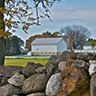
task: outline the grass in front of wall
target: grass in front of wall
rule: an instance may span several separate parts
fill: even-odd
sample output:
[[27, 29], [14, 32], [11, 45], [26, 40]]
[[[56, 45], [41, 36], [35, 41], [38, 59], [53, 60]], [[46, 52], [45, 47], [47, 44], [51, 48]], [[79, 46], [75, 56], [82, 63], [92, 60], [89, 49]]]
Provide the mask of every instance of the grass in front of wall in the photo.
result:
[[23, 67], [27, 65], [28, 62], [40, 63], [44, 65], [48, 62], [48, 58], [26, 58], [28, 59], [24, 58], [14, 58], [16, 59], [12, 58], [6, 58], [5, 61], [4, 66], [23, 66]]

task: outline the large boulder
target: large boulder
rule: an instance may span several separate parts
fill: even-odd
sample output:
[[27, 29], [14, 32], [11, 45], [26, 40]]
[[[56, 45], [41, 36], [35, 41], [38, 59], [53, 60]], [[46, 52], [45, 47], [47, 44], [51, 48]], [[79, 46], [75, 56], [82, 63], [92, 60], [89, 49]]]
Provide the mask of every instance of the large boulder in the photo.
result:
[[87, 71], [89, 67], [88, 63], [84, 62], [86, 61], [80, 60], [73, 60], [72, 65], [75, 66], [86, 69]]
[[43, 67], [39, 67], [34, 71], [39, 74], [44, 73], [45, 73], [46, 67], [44, 65]]
[[61, 73], [57, 73], [53, 75], [52, 75], [49, 80], [46, 86], [46, 95], [49, 96], [56, 96], [56, 94], [60, 88], [61, 86], [62, 77], [61, 79]]
[[31, 76], [25, 80], [22, 88], [22, 92], [25, 94], [29, 94], [33, 92], [44, 92], [46, 87], [46, 84], [48, 80], [48, 78], [46, 74], [35, 74]]
[[9, 80], [8, 78], [8, 83], [18, 87], [22, 87], [23, 85], [23, 81], [24, 83], [25, 78], [21, 73], [20, 75], [17, 71]]
[[83, 60], [87, 62], [90, 60], [95, 60], [96, 58], [96, 53], [90, 53], [86, 52], [88, 53], [84, 52], [86, 53], [81, 53], [77, 54], [77, 58], [80, 60]]
[[91, 96], [96, 96], [96, 72], [91, 78], [90, 87], [90, 92], [91, 90], [90, 94], [91, 92]]
[[26, 96], [45, 96], [47, 95], [43, 92], [38, 92], [40, 93], [33, 93]]
[[60, 56], [60, 61], [59, 59], [60, 63], [62, 61], [64, 61], [68, 58], [77, 59], [77, 54], [73, 52], [64, 51]]
[[[62, 79], [63, 77], [62, 85], [61, 89], [59, 91], [56, 96], [84, 96], [83, 93], [84, 95], [87, 89], [88, 91], [90, 84], [89, 83], [89, 79], [88, 72], [85, 71], [87, 70], [77, 67], [69, 66], [65, 68], [64, 69], [61, 73]], [[87, 95], [88, 96], [90, 96], [89, 91]]]
[[34, 74], [35, 74], [35, 69], [44, 65], [39, 64], [35, 64], [34, 62], [28, 62], [26, 66], [22, 69], [22, 74], [27, 78]]
[[14, 74], [15, 71], [20, 70], [24, 67], [18, 66], [1, 66], [0, 69], [0, 74], [2, 74], [4, 76], [9, 78], [10, 77]]
[[66, 66], [66, 61], [62, 61], [58, 64], [58, 68], [60, 72], [63, 71], [63, 70]]
[[10, 96], [16, 94], [20, 94], [21, 93], [21, 89], [10, 84], [7, 84], [1, 87], [0, 88], [0, 96]]
[[46, 68], [45, 73], [49, 76], [50, 76], [58, 71], [58, 60], [57, 56], [52, 55], [49, 59], [46, 65], [45, 66]]
[[49, 58], [48, 63], [49, 63], [53, 64], [58, 63], [58, 59], [57, 56], [53, 55]]
[[96, 60], [89, 60], [89, 68], [88, 72], [89, 70], [89, 75], [91, 76], [95, 74], [96, 72]]
[[1, 66], [0, 69], [0, 86], [2, 86], [8, 83], [7, 81], [9, 77], [10, 78], [17, 70], [20, 70], [24, 67], [18, 66]]
[[3, 77], [0, 77], [0, 86], [2, 86], [8, 83], [7, 80], [9, 79], [5, 76], [1, 76]]
[[89, 60], [89, 71], [88, 69], [89, 73], [90, 77], [91, 75], [90, 86], [90, 92], [91, 96], [96, 96], [96, 60]]

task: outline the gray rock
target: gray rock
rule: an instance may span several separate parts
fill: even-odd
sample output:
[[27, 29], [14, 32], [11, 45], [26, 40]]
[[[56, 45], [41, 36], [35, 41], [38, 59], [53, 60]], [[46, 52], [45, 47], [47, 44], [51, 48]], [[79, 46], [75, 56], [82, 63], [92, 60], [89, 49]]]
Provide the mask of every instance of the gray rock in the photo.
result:
[[57, 73], [58, 69], [58, 61], [57, 63], [58, 58], [57, 57], [53, 55], [53, 56], [50, 57], [46, 65], [45, 64], [46, 69], [46, 73], [49, 77], [50, 76], [53, 74]]
[[89, 60], [89, 64], [96, 64], [96, 60]]
[[65, 61], [61, 61], [58, 65], [58, 67], [59, 71], [63, 71], [63, 70], [66, 66], [66, 62]]
[[49, 77], [50, 76], [55, 73], [55, 66], [52, 64], [47, 64], [46, 67], [46, 73]]
[[96, 73], [91, 77], [90, 88], [90, 96], [96, 96]]
[[8, 78], [4, 76], [0, 78], [0, 86], [2, 86], [8, 83], [8, 81], [7, 83]]
[[11, 96], [12, 95], [21, 93], [21, 89], [13, 86], [14, 85], [8, 84], [5, 85], [1, 87], [0, 88], [0, 96]]
[[33, 93], [26, 96], [46, 96], [46, 94], [42, 92], [43, 93]]
[[0, 77], [3, 77], [3, 74], [0, 73]]
[[64, 61], [68, 58], [75, 59], [77, 59], [77, 54], [73, 52], [64, 51], [60, 56], [60, 62], [63, 61]]
[[46, 84], [48, 80], [48, 76], [47, 78], [46, 74], [35, 74], [31, 76], [24, 81], [24, 84], [22, 88], [22, 92], [25, 94], [29, 94], [33, 92], [44, 92], [46, 87]]
[[7, 83], [8, 79], [9, 78], [18, 70], [20, 70], [24, 67], [16, 66], [1, 66], [0, 69], [0, 86], [2, 86], [6, 84], [8, 84], [8, 81]]
[[35, 74], [35, 69], [42, 66], [41, 64], [36, 64], [33, 62], [28, 62], [27, 66], [25, 66], [22, 70], [23, 75], [28, 78], [29, 77], [34, 74]]
[[94, 75], [96, 72], [96, 60], [89, 60], [89, 67], [88, 71], [90, 76]]
[[4, 76], [9, 78], [10, 77], [12, 76], [15, 71], [20, 70], [24, 67], [18, 66], [1, 66], [0, 69], [0, 74]]
[[45, 73], [45, 71], [46, 67], [44, 65], [43, 67], [39, 67], [34, 71], [37, 73]]
[[23, 85], [23, 81], [24, 83], [25, 77], [23, 75], [16, 72], [9, 80], [8, 78], [8, 83], [12, 84], [13, 85], [18, 87], [22, 87]]
[[58, 59], [57, 56], [53, 55], [49, 58], [48, 63], [53, 63], [51, 64], [57, 63]]
[[90, 60], [95, 60], [96, 58], [96, 53], [94, 54], [95, 53], [90, 53], [86, 52], [88, 53], [81, 53], [77, 55], [77, 57], [79, 60], [83, 60], [88, 62]]
[[86, 68], [84, 69], [88, 70], [88, 65], [85, 61], [81, 60], [73, 60], [72, 64], [73, 66], [77, 66], [82, 68]]
[[56, 94], [60, 88], [61, 86], [62, 77], [61, 79], [61, 73], [57, 73], [57, 74], [52, 75], [49, 80], [46, 86], [46, 95], [49, 96], [56, 96]]

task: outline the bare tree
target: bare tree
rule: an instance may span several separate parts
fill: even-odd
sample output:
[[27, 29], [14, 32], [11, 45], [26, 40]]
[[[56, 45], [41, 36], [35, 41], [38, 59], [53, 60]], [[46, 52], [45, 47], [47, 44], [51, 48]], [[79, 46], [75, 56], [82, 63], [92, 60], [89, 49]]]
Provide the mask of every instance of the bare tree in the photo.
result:
[[[71, 25], [69, 26], [69, 25], [60, 29], [60, 34], [64, 34], [65, 33], [67, 37], [69, 37], [72, 42], [71, 43], [73, 48], [75, 49], [80, 47], [83, 46], [84, 42], [85, 44], [86, 39], [90, 37], [91, 34], [89, 30], [83, 26], [81, 25]], [[64, 35], [63, 36], [64, 38]], [[70, 45], [70, 44], [69, 43], [69, 45]]]

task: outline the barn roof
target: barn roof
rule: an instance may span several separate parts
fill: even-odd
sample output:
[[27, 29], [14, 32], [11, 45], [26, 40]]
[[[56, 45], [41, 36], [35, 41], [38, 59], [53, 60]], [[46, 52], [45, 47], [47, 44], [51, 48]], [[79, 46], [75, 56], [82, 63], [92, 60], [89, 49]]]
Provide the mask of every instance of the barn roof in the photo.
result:
[[91, 46], [91, 44], [88, 40], [87, 42], [85, 42], [84, 46]]
[[59, 41], [63, 39], [61, 38], [37, 38], [30, 44], [34, 45], [41, 44], [58, 44]]

